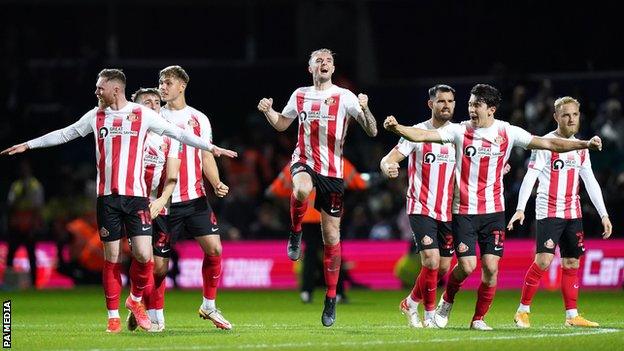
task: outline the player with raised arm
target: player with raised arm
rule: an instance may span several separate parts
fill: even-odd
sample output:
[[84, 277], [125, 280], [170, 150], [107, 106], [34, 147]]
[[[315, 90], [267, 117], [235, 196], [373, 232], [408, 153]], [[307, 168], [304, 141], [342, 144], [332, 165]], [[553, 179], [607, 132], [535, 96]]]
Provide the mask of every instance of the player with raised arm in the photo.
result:
[[[449, 270], [454, 250], [451, 229], [455, 158], [455, 148], [453, 144], [417, 143], [402, 138], [397, 145], [380, 161], [380, 168], [389, 179], [398, 177], [399, 163], [408, 157], [408, 183], [406, 208], [416, 247], [420, 252], [422, 267], [411, 292], [400, 304], [400, 309], [408, 320], [408, 325], [415, 328], [434, 328], [433, 318], [435, 310], [436, 289], [439, 277], [444, 276]], [[431, 110], [431, 119], [417, 124], [414, 127], [430, 130], [450, 128], [455, 106], [455, 90], [447, 85], [439, 84], [429, 89], [428, 106]], [[423, 322], [419, 317], [418, 305], [423, 302], [425, 314]]]
[[453, 215], [452, 232], [458, 263], [452, 270], [445, 290], [433, 319], [438, 327], [446, 327], [455, 297], [465, 279], [473, 272], [477, 265], [476, 246], [479, 246], [482, 268], [482, 280], [478, 290], [478, 295], [474, 314], [471, 321], [470, 328], [480, 330], [493, 330], [483, 320], [495, 296], [499, 261], [504, 252], [505, 229], [503, 179], [504, 167], [514, 146], [532, 149], [546, 149], [558, 152], [562, 152], [589, 148], [597, 150], [602, 148], [601, 139], [596, 136], [589, 141], [536, 137], [522, 129], [506, 122], [495, 119], [494, 115], [501, 101], [501, 96], [496, 88], [485, 84], [477, 84], [472, 88], [468, 106], [470, 120], [453, 126], [447, 130], [428, 130], [400, 125], [392, 115], [383, 122], [385, 128], [411, 141], [422, 142], [453, 143], [456, 149], [456, 157], [455, 194], [453, 204]]
[[[181, 162], [179, 178], [172, 195], [169, 220], [173, 244], [185, 231], [193, 236], [200, 246], [204, 254], [202, 266], [203, 296], [202, 303], [198, 310], [200, 317], [211, 321], [218, 328], [227, 330], [232, 329], [232, 324], [226, 320], [216, 306], [217, 289], [221, 275], [221, 257], [222, 249], [217, 218], [207, 200], [203, 177], [207, 178], [218, 197], [226, 196], [230, 188], [221, 181], [215, 159], [212, 154], [198, 149], [191, 145], [183, 145], [180, 157]], [[179, 66], [168, 66], [159, 72], [159, 89], [162, 99], [167, 103], [161, 110], [161, 115], [171, 122], [211, 143], [213, 136], [212, 127], [206, 115], [186, 103], [185, 92], [190, 79], [185, 70]]]
[[308, 72], [312, 75], [313, 85], [296, 89], [281, 113], [273, 110], [273, 98], [264, 98], [259, 101], [258, 108], [265, 116], [268, 122], [278, 131], [284, 131], [298, 118], [299, 124], [297, 145], [292, 155], [291, 172], [293, 179], [293, 190], [290, 202], [291, 232], [289, 238], [287, 250], [289, 258], [294, 261], [300, 259], [301, 251], [302, 219], [307, 209], [307, 199], [314, 186], [317, 192], [315, 206], [321, 213], [321, 224], [324, 246], [324, 274], [327, 290], [321, 321], [324, 326], [329, 327], [335, 323], [336, 285], [338, 280], [341, 260], [340, 235], [339, 225], [343, 209], [344, 184], [343, 177], [343, 146], [350, 117], [355, 119], [370, 137], [374, 137], [377, 133], [376, 121], [368, 106], [368, 97], [362, 93], [357, 97], [350, 91], [332, 84], [332, 76], [335, 70], [333, 53], [327, 49], [320, 49], [311, 53], [308, 65]]
[[[164, 307], [164, 296], [166, 285], [165, 281], [172, 249], [170, 239], [169, 220], [168, 216], [170, 199], [178, 177], [180, 166], [180, 158], [181, 145], [177, 140], [148, 131], [144, 156], [145, 181], [149, 192], [150, 210], [153, 226], [153, 235], [152, 239], [154, 267], [153, 272], [153, 283], [146, 293], [143, 298], [151, 324], [150, 332], [161, 332], [165, 330]], [[132, 95], [132, 101], [145, 106], [160, 114], [161, 105], [160, 93], [154, 88], [141, 88]], [[129, 330], [134, 330], [138, 327], [135, 316], [130, 312], [127, 319], [127, 326]]]
[[104, 245], [105, 262], [103, 272], [103, 283], [109, 318], [107, 332], [116, 333], [121, 331], [120, 319], [118, 310], [121, 290], [120, 262], [122, 225], [126, 227], [127, 235], [132, 243], [134, 260], [130, 270], [131, 292], [125, 303], [126, 307], [135, 315], [139, 326], [147, 331], [152, 325], [146, 313], [142, 300], [143, 291], [147, 285], [153, 269], [151, 237], [152, 233], [152, 224], [143, 174], [143, 152], [147, 132], [152, 131], [160, 135], [164, 134], [170, 137], [211, 151], [216, 155], [235, 156], [235, 152], [220, 148], [167, 122], [153, 111], [143, 106], [127, 101], [125, 95], [126, 78], [123, 72], [117, 69], [104, 69], [98, 75], [95, 93], [98, 99], [98, 106], [87, 112], [74, 124], [21, 144], [15, 145], [0, 153], [10, 155], [26, 151], [30, 149], [55, 146], [94, 132], [97, 170], [97, 218], [100, 237]]
[[[565, 309], [565, 326], [598, 327], [599, 324], [588, 320], [578, 314], [577, 305], [579, 286], [578, 276], [579, 260], [585, 250], [581, 207], [578, 193], [580, 188], [579, 175], [583, 182], [590, 198], [602, 220], [604, 239], [608, 239], [612, 232], [612, 226], [604, 202], [600, 187], [592, 171], [589, 152], [585, 150], [565, 152], [561, 153], [545, 150], [534, 150], [531, 155], [528, 170], [522, 182], [516, 211], [508, 225], [509, 230], [513, 229], [514, 222], [519, 221], [521, 225], [524, 220], [524, 210], [535, 183], [539, 179], [536, 202], [536, 217], [537, 221], [536, 240], [536, 253], [534, 261], [528, 270], [524, 279], [520, 304], [514, 317], [515, 324], [521, 328], [530, 328], [529, 316], [531, 302], [538, 288], [542, 276], [553, 260], [556, 246], [560, 245], [562, 275], [561, 286]], [[557, 129], [549, 133], [544, 137], [576, 140], [574, 135], [578, 132], [580, 124], [580, 103], [574, 98], [568, 96], [557, 99], [554, 103], [554, 118], [557, 123]]]

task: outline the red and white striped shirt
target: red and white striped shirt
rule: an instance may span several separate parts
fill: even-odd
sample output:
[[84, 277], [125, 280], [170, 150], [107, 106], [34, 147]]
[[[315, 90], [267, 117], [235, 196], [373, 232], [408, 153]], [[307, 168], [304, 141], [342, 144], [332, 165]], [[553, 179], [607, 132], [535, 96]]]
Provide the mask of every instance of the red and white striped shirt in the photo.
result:
[[[447, 222], [452, 219], [451, 211], [453, 198], [455, 155], [455, 148], [453, 144], [417, 143], [402, 138], [395, 149], [408, 158], [408, 176], [407, 203], [406, 208], [407, 214], [425, 215], [440, 221]], [[430, 121], [416, 124], [416, 128], [433, 130], [435, 129]], [[450, 128], [450, 123], [440, 129]]]
[[[172, 203], [177, 203], [192, 200], [206, 195], [206, 193], [203, 179], [201, 150], [188, 145], [182, 145], [180, 172], [176, 186], [172, 195]], [[212, 130], [210, 122], [206, 115], [191, 106], [187, 106], [180, 110], [170, 110], [166, 106], [161, 109], [161, 114], [165, 119], [174, 124], [189, 131], [208, 142], [212, 143]]]
[[129, 101], [124, 107], [118, 110], [94, 108], [81, 117], [78, 121], [71, 125], [27, 142], [29, 148], [47, 147], [61, 144], [94, 132], [96, 151], [97, 181], [97, 192], [98, 196], [115, 194], [127, 196], [134, 196], [147, 197], [147, 193], [144, 176], [143, 155], [145, 147], [145, 142], [148, 130], [160, 135], [165, 134], [182, 142], [189, 143], [205, 149], [212, 149], [212, 144], [204, 141], [170, 123], [149, 108]]
[[350, 117], [356, 117], [362, 110], [356, 96], [349, 90], [334, 85], [324, 90], [316, 90], [314, 86], [298, 88], [291, 96], [282, 113], [286, 118], [299, 118], [298, 141], [292, 156], [291, 165], [298, 162], [306, 164], [319, 174], [328, 177], [343, 178], [343, 163], [342, 158], [344, 142]]
[[532, 135], [523, 129], [503, 121], [495, 120], [493, 124], [486, 128], [473, 128], [471, 121], [465, 121], [460, 124], [454, 124], [450, 128], [439, 131], [443, 142], [454, 144], [456, 149], [456, 193], [453, 203], [453, 214], [467, 215], [496, 213], [504, 211], [504, 201], [503, 170], [513, 146], [519, 146], [525, 149], [532, 139]]
[[[600, 188], [591, 168], [591, 164], [588, 149], [560, 153], [552, 152], [548, 150], [533, 150], [531, 156], [527, 172], [521, 186], [517, 209], [524, 210], [536, 180], [539, 179], [536, 202], [536, 219], [553, 218], [571, 219], [582, 218], [582, 209], [580, 203], [579, 191], [580, 187], [579, 176], [582, 178], [591, 200], [601, 217], [607, 215], [606, 209]], [[552, 132], [544, 136], [548, 138], [561, 138], [556, 134]], [[569, 139], [576, 140], [573, 136]]]
[[[148, 132], [144, 154], [145, 180], [147, 188], [149, 192], [149, 198], [150, 202], [154, 201], [159, 198], [162, 194], [167, 176], [166, 168], [166, 164], [169, 158], [179, 159], [181, 152], [181, 144], [176, 140], [166, 136], [160, 136], [152, 132]], [[160, 215], [168, 215], [169, 203], [161, 210]]]

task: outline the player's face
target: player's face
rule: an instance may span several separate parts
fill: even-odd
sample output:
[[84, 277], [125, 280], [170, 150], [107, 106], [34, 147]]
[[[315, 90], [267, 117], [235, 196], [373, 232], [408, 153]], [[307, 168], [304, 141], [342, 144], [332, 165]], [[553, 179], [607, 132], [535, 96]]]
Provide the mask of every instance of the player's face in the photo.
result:
[[485, 102], [478, 102], [475, 95], [471, 94], [468, 104], [468, 110], [471, 122], [472, 122], [473, 126], [478, 128], [487, 126], [493, 117], [496, 109], [495, 107], [488, 107]]
[[451, 92], [437, 92], [436, 96], [433, 100], [429, 100], [429, 106], [432, 111], [433, 117], [439, 120], [448, 121], [452, 119], [454, 112], [455, 103], [454, 94]]
[[154, 94], [143, 94], [141, 95], [140, 95], [136, 102], [149, 108], [153, 110], [158, 113], [160, 112], [161, 102], [161, 100], [159, 96]]
[[105, 108], [111, 106], [115, 101], [115, 97], [117, 93], [117, 88], [116, 90], [117, 85], [112, 81], [110, 81], [104, 78], [100, 77], [96, 83], [96, 87], [95, 94], [98, 100], [98, 106], [101, 108]]
[[579, 107], [574, 103], [568, 103], [559, 107], [555, 112], [555, 120], [557, 121], [559, 130], [566, 136], [571, 136], [577, 133], [579, 129], [580, 125], [580, 114]]
[[326, 81], [330, 80], [332, 75], [335, 71], [334, 60], [331, 54], [321, 52], [315, 56], [312, 60], [312, 64], [309, 66], [309, 70], [315, 80]]
[[159, 82], [159, 88], [163, 101], [167, 102], [172, 101], [178, 98], [184, 92], [185, 84], [182, 80], [174, 77], [169, 77], [161, 76]]

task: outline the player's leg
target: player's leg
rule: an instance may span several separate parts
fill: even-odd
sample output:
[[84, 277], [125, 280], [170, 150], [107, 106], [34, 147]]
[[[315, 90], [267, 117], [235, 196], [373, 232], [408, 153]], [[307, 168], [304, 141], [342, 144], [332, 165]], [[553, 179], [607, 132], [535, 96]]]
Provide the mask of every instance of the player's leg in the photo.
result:
[[296, 163], [291, 168], [293, 187], [293, 192], [290, 199], [290, 209], [291, 227], [287, 250], [288, 256], [291, 260], [295, 261], [299, 259], [301, 255], [301, 247], [302, 221], [308, 206], [308, 198], [313, 189], [313, 182], [312, 175], [313, 171], [307, 166], [300, 163]]
[[471, 328], [479, 330], [493, 330], [484, 322], [484, 318], [488, 311], [494, 298], [496, 291], [499, 262], [503, 255], [504, 250], [505, 232], [505, 222], [504, 211], [497, 213], [489, 214], [479, 216], [478, 237], [481, 256], [482, 272], [481, 283], [478, 289], [477, 301], [471, 323]]
[[584, 234], [581, 219], [566, 220], [566, 227], [562, 236], [560, 244], [562, 270], [561, 287], [564, 302], [566, 318], [565, 323], [566, 326], [584, 327], [599, 327], [598, 323], [590, 321], [579, 315], [577, 308], [577, 304], [579, 288], [578, 272], [580, 263], [580, 258], [584, 253]]
[[121, 213], [118, 199], [111, 196], [103, 196], [97, 198], [96, 211], [100, 239], [103, 244], [104, 264], [102, 274], [102, 280], [108, 314], [108, 323], [106, 332], [115, 333], [121, 332], [121, 327], [119, 311], [120, 297], [122, 288], [121, 273], [121, 219]]
[[327, 327], [332, 326], [336, 319], [336, 289], [339, 277], [341, 262], [341, 255], [340, 234], [339, 230], [340, 222], [340, 217], [335, 217], [321, 210], [321, 226], [324, 246], [323, 263], [323, 268], [326, 287], [326, 294], [322, 319], [322, 324]]
[[564, 227], [564, 223], [562, 219], [552, 218], [546, 218], [537, 221], [536, 228], [536, 253], [534, 261], [526, 273], [523, 284], [520, 304], [514, 316], [515, 325], [521, 328], [530, 328], [530, 306], [534, 296], [539, 288], [539, 284], [544, 273], [554, 259], [555, 249], [563, 232]]

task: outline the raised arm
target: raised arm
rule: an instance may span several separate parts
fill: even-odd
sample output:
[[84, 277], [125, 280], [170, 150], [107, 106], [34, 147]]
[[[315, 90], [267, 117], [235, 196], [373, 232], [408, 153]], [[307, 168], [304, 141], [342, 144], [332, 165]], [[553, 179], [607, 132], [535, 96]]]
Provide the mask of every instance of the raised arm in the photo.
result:
[[89, 115], [88, 113], [73, 124], [62, 129], [56, 130], [45, 135], [20, 144], [15, 145], [2, 151], [0, 154], [4, 155], [6, 154], [11, 155], [24, 152], [29, 149], [49, 147], [66, 143], [79, 137], [84, 136], [92, 132], [89, 122]]
[[359, 94], [358, 97], [359, 103], [362, 110], [355, 118], [356, 120], [364, 130], [368, 136], [373, 137], [377, 136], [377, 129], [375, 117], [373, 115], [368, 106], [368, 96], [365, 94]]
[[399, 173], [399, 163], [405, 159], [405, 156], [398, 151], [395, 146], [386, 156], [384, 156], [380, 162], [380, 168], [382, 172], [386, 177], [391, 178], [397, 178]]
[[273, 100], [272, 98], [262, 98], [259, 102], [257, 107], [259, 111], [263, 113], [268, 121], [274, 128], [280, 132], [286, 130], [295, 119], [286, 117], [272, 108]]
[[430, 142], [443, 143], [442, 135], [436, 130], [427, 130], [413, 127], [409, 127], [399, 124], [394, 116], [388, 116], [384, 122], [384, 128], [410, 141], [415, 142]]
[[600, 137], [596, 136], [593, 137], [589, 140], [574, 140], [558, 138], [549, 138], [533, 136], [527, 147], [529, 149], [541, 149], [553, 151], [559, 153], [583, 149], [590, 149], [596, 151], [601, 151], [602, 147], [602, 143]]

